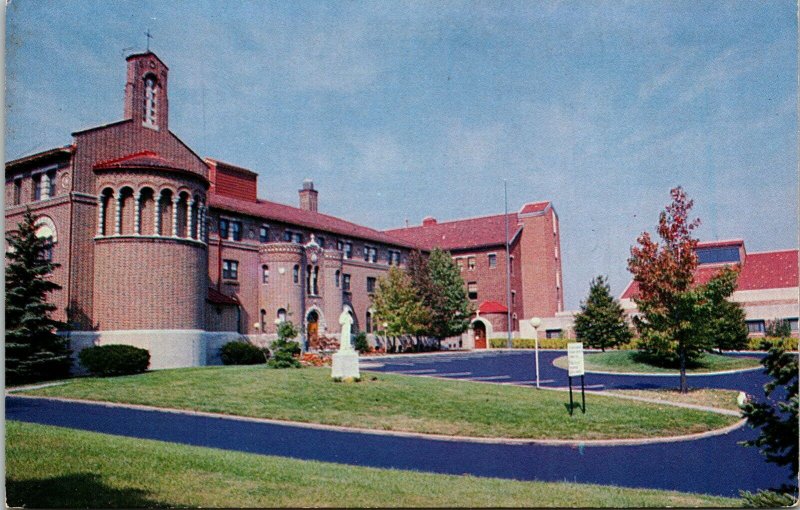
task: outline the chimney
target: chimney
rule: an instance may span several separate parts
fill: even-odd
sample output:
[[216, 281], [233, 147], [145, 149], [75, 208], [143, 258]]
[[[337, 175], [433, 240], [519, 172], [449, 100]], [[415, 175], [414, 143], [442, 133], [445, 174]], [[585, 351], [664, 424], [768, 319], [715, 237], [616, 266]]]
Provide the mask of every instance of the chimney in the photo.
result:
[[425, 226], [429, 226], [437, 224], [437, 219], [431, 216], [426, 216], [428, 217], [423, 218], [422, 225]]
[[318, 192], [314, 189], [314, 185], [312, 179], [305, 179], [302, 184], [302, 189], [299, 190], [299, 207], [304, 210], [315, 212], [318, 212]]

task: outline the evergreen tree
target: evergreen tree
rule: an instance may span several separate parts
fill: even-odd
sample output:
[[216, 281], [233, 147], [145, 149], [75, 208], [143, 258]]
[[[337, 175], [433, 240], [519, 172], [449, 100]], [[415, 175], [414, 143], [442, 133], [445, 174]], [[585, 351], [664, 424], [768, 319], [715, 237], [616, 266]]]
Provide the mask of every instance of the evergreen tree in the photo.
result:
[[730, 268], [725, 268], [710, 281], [705, 286], [709, 307], [709, 317], [706, 323], [708, 335], [713, 339], [715, 347], [721, 352], [725, 350], [738, 350], [746, 348], [748, 344], [748, 331], [745, 319], [745, 313], [741, 305], [728, 299], [735, 290], [738, 277], [738, 271]]
[[470, 320], [474, 310], [467, 296], [464, 283], [459, 270], [449, 253], [434, 248], [427, 261], [427, 272], [430, 283], [428, 288], [417, 289], [422, 300], [431, 312], [431, 323], [428, 333], [431, 337], [436, 338], [440, 347], [442, 339], [461, 334], [469, 328]]
[[43, 258], [47, 240], [37, 237], [35, 219], [29, 209], [18, 227], [18, 231], [5, 237], [8, 243], [6, 273], [6, 328], [5, 347], [7, 384], [17, 384], [41, 380], [68, 377], [71, 364], [70, 352], [67, 340], [55, 332], [67, 329], [67, 324], [50, 318], [50, 314], [56, 310], [56, 306], [46, 301], [47, 294], [62, 288], [47, 278], [58, 265]]
[[765, 336], [769, 337], [784, 338], [789, 338], [791, 335], [791, 325], [789, 321], [785, 319], [775, 319], [767, 322], [765, 329]]
[[599, 276], [592, 280], [587, 300], [581, 304], [581, 312], [575, 316], [575, 330], [577, 337], [590, 347], [599, 348], [603, 351], [607, 348], [615, 347], [630, 342], [632, 334], [626, 322], [623, 309], [612, 297], [609, 286], [604, 276]]
[[800, 433], [798, 429], [798, 356], [791, 352], [786, 352], [779, 347], [773, 347], [762, 361], [766, 372], [772, 378], [764, 387], [766, 401], [751, 401], [743, 406], [743, 414], [751, 427], [761, 429], [758, 438], [742, 443], [746, 446], [757, 446], [769, 462], [782, 466], [788, 466], [791, 484], [785, 484], [773, 491], [760, 492], [756, 494], [744, 493], [745, 501], [754, 506], [789, 506], [798, 498], [798, 438]]

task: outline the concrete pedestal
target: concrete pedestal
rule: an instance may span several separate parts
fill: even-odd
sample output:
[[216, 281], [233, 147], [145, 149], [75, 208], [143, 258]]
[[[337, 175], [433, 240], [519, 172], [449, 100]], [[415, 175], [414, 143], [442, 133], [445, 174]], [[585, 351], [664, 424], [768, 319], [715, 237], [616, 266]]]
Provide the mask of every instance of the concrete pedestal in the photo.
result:
[[332, 355], [332, 368], [331, 377], [335, 379], [339, 378], [343, 379], [350, 378], [360, 378], [358, 354], [356, 351], [349, 350], [351, 351], [340, 351]]

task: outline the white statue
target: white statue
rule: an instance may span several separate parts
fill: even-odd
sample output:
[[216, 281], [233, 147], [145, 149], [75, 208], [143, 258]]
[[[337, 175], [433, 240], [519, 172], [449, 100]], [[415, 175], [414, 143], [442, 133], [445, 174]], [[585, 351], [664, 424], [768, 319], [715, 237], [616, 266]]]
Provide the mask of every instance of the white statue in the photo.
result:
[[331, 377], [338, 380], [353, 379], [360, 379], [358, 354], [353, 348], [350, 340], [351, 334], [351, 327], [354, 319], [346, 308], [340, 315], [339, 322], [341, 326], [340, 343], [339, 351], [332, 356], [332, 368]]

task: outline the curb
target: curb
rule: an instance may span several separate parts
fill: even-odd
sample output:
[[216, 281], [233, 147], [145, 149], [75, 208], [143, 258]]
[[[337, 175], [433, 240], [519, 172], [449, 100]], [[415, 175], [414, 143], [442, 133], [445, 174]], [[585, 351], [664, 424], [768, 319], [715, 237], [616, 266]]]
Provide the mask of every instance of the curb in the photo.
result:
[[[585, 369], [586, 374], [587, 373], [602, 375], [634, 376], [657, 377], [676, 377], [680, 376], [680, 372], [668, 373], [627, 372], [621, 372], [601, 371]], [[712, 372], [694, 373], [686, 373], [687, 377], [698, 377], [711, 376], [726, 375], [756, 371], [760, 371], [764, 370], [763, 366], [755, 367]], [[551, 364], [556, 368], [566, 371], [568, 369], [558, 366], [555, 362], [559, 359], [563, 358], [563, 356], [555, 359]]]
[[452, 436], [400, 431], [380, 430], [262, 418], [250, 417], [172, 408], [165, 408], [136, 404], [126, 404], [110, 402], [54, 397], [11, 395], [7, 391], [6, 398], [20, 398], [95, 405], [107, 407], [205, 417], [244, 422], [278, 425], [318, 430], [376, 435], [443, 441], [490, 444], [568, 446], [600, 446], [605, 447], [642, 445], [690, 441], [727, 434], [743, 426], [747, 420], [743, 419], [731, 425], [718, 429], [697, 433], [674, 436], [664, 436], [647, 438], [578, 440], [574, 439], [535, 439], [461, 436]]

